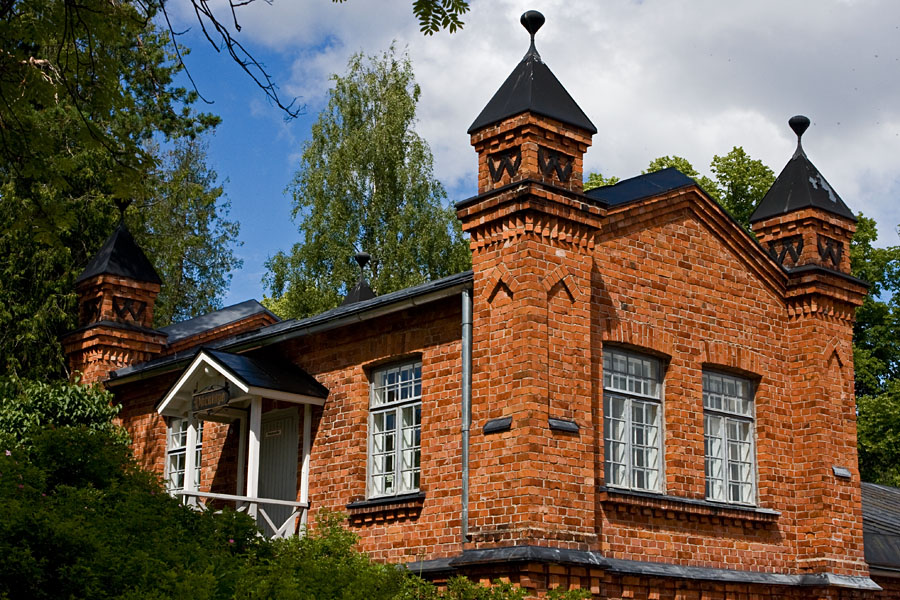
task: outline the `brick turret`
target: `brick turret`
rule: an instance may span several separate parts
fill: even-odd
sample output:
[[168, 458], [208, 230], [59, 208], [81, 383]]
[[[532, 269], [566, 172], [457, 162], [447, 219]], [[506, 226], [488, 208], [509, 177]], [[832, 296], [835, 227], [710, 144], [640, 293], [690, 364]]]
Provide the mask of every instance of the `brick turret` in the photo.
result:
[[543, 62], [534, 45], [534, 35], [544, 20], [540, 13], [529, 11], [521, 19], [531, 36], [531, 48], [468, 130], [479, 161], [479, 195], [458, 205], [458, 215], [471, 240], [474, 276], [472, 417], [470, 537], [475, 547], [524, 544], [588, 549], [596, 543], [593, 448], [596, 434], [591, 422], [590, 303], [592, 256], [602, 210], [582, 193], [582, 158], [596, 129]]
[[480, 194], [517, 181], [528, 179], [550, 183], [575, 191], [581, 191], [583, 187], [583, 155], [591, 144], [591, 136], [597, 131], [595, 127], [542, 60], [534, 45], [534, 35], [545, 20], [536, 10], [523, 14], [522, 22], [531, 35], [531, 46], [524, 57], [469, 128], [468, 132], [479, 158], [478, 189]]
[[795, 153], [751, 217], [752, 227], [764, 247], [788, 272], [786, 296], [789, 318], [786, 333], [789, 349], [786, 359], [790, 381], [796, 490], [798, 567], [804, 572], [862, 576], [868, 573], [863, 555], [860, 486], [857, 456], [852, 340], [853, 318], [867, 291], [866, 284], [850, 276], [849, 245], [857, 222], [852, 212], [807, 157], [799, 140], [810, 123], [807, 117], [797, 116], [788, 121], [799, 139]]
[[150, 262], [122, 221], [76, 281], [79, 307], [79, 328], [65, 336], [62, 340], [72, 374], [80, 373], [83, 383], [91, 383], [105, 379], [112, 370], [149, 359], [160, 353], [165, 345], [166, 335], [152, 328], [154, 304], [161, 287], [161, 280]]
[[801, 144], [801, 137], [811, 123], [807, 117], [795, 116], [788, 121], [798, 138], [796, 151], [751, 217], [752, 228], [763, 246], [777, 262], [790, 269], [810, 265], [814, 265], [850, 274], [849, 244], [856, 227], [856, 217], [808, 158]]

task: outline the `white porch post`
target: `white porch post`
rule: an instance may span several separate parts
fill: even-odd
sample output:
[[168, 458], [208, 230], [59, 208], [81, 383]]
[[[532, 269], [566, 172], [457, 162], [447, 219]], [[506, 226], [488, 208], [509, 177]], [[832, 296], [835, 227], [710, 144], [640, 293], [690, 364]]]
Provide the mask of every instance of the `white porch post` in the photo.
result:
[[[311, 404], [304, 404], [303, 429], [302, 464], [301, 470], [300, 503], [308, 503], [309, 478], [310, 462], [311, 436]], [[305, 526], [307, 522], [308, 509], [304, 508], [301, 513], [301, 525]]]
[[[197, 433], [198, 433], [197, 420], [192, 412], [189, 412], [187, 418], [188, 427], [186, 434], [185, 460], [184, 483], [184, 490], [187, 492], [197, 492], [197, 485], [195, 481], [196, 459]], [[185, 504], [196, 505], [199, 500], [195, 497], [186, 497]]]
[[[252, 498], [258, 498], [261, 425], [262, 399], [258, 396], [254, 396], [250, 402], [250, 408], [247, 469], [246, 488], [247, 486], [246, 496]], [[248, 511], [251, 516], [256, 517], [257, 511], [257, 504], [252, 504]]]
[[238, 418], [239, 430], [238, 452], [237, 461], [237, 477], [235, 495], [246, 495], [246, 491], [244, 487], [246, 474], [246, 465], [248, 435], [247, 432], [247, 419], [245, 415]]

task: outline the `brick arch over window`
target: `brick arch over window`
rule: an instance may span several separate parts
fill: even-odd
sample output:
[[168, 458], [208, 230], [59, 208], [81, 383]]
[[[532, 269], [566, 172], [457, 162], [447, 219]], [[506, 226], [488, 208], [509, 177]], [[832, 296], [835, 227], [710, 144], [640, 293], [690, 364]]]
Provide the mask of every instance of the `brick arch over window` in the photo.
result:
[[701, 353], [701, 361], [705, 364], [714, 365], [742, 371], [746, 373], [760, 375], [766, 372], [763, 359], [758, 352], [726, 342], [704, 341]]
[[607, 318], [601, 320], [602, 327], [601, 342], [616, 342], [638, 348], [650, 350], [669, 356], [674, 356], [674, 337], [670, 333], [648, 324], [630, 321], [618, 321]]

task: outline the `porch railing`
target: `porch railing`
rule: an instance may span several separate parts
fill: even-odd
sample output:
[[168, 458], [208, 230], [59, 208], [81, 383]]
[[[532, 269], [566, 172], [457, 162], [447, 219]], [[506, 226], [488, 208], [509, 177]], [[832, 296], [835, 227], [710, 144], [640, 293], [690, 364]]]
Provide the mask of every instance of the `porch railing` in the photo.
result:
[[[258, 525], [267, 524], [273, 538], [285, 538], [294, 535], [302, 535], [303, 531], [302, 525], [306, 523], [309, 504], [300, 502], [263, 498], [205, 492], [177, 490], [174, 495], [181, 498], [184, 504], [195, 506], [207, 510], [206, 501], [211, 500], [219, 500], [235, 503], [235, 510], [239, 512], [246, 512], [255, 518]], [[285, 506], [293, 508], [290, 514], [281, 524], [275, 524], [263, 506]], [[294, 526], [296, 518], [300, 516], [300, 521]]]

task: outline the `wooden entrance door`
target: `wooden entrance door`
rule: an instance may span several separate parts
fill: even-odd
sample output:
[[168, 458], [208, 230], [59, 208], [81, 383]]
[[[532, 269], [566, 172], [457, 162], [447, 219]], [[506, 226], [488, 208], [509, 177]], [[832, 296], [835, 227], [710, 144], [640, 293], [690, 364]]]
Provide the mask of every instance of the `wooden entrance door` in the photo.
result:
[[[296, 408], [265, 413], [262, 417], [260, 448], [260, 460], [258, 497], [292, 501], [297, 500], [297, 475], [298, 453], [298, 412]], [[262, 505], [261, 506], [275, 525], [279, 528], [292, 512], [292, 507], [286, 506]], [[270, 535], [274, 533], [261, 518], [265, 534]]]

